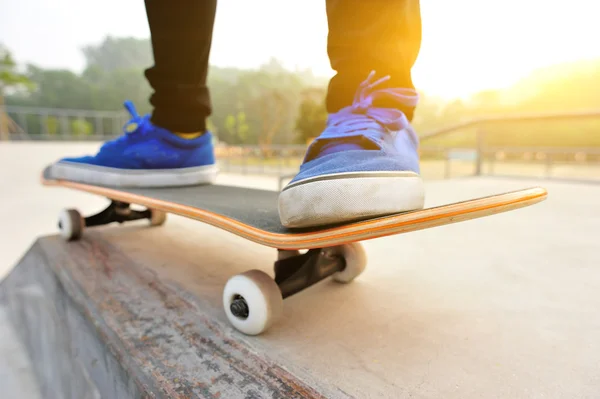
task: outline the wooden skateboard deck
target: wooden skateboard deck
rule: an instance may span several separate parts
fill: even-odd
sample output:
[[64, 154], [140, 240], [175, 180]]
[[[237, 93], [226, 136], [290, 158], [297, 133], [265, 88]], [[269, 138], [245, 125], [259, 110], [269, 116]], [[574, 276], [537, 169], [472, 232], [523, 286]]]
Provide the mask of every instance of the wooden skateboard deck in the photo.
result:
[[197, 220], [220, 228], [257, 243], [279, 249], [289, 250], [319, 248], [339, 245], [386, 236], [414, 231], [487, 216], [528, 206], [544, 200], [548, 194], [544, 188], [536, 187], [463, 201], [430, 208], [337, 225], [303, 229], [288, 229], [281, 225], [277, 209], [278, 192], [237, 187], [214, 185], [170, 188], [115, 188], [48, 179], [45, 174], [41, 181], [44, 185], [65, 187], [106, 197], [112, 200], [135, 204]]

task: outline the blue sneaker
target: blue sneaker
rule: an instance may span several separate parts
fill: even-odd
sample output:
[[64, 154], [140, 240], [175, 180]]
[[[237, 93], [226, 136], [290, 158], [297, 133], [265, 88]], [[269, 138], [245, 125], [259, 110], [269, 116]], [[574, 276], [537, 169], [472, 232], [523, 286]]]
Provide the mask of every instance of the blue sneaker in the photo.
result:
[[353, 104], [329, 116], [326, 129], [309, 147], [299, 173], [280, 193], [278, 206], [280, 218], [283, 225], [290, 228], [302, 228], [351, 221], [424, 208], [424, 186], [419, 173], [418, 137], [403, 112], [398, 109], [377, 107], [378, 100], [392, 101], [399, 105], [416, 106], [418, 95], [413, 89], [373, 89], [389, 77], [372, 82], [374, 71], [358, 88]]
[[212, 136], [209, 131], [194, 139], [185, 139], [151, 123], [149, 115], [139, 116], [132, 102], [126, 100], [125, 105], [132, 117], [124, 127], [124, 134], [114, 140], [104, 143], [96, 155], [71, 158], [64, 158], [49, 167], [49, 173], [52, 178], [113, 187], [157, 187], [182, 186], [214, 183], [218, 172], [215, 160]]

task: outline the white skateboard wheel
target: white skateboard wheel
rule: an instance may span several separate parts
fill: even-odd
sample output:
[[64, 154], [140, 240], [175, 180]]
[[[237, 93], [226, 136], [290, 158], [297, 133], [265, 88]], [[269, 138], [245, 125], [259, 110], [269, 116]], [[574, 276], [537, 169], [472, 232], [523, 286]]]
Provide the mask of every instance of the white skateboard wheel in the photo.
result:
[[60, 233], [63, 238], [68, 241], [77, 240], [81, 238], [84, 228], [84, 219], [78, 211], [74, 209], [65, 209], [60, 212], [59, 217], [59, 225]]
[[152, 209], [151, 210], [150, 226], [160, 226], [164, 224], [166, 220], [167, 215], [166, 212], [160, 210]]
[[337, 246], [332, 248], [333, 253], [344, 258], [345, 262], [345, 269], [332, 275], [333, 280], [340, 283], [349, 283], [362, 273], [366, 269], [367, 259], [366, 252], [362, 244], [358, 242]]
[[224, 309], [228, 319], [235, 328], [246, 335], [257, 335], [267, 330], [281, 315], [283, 307], [283, 300], [281, 292], [274, 280], [267, 274], [258, 270], [251, 270], [228, 279], [224, 289], [223, 296]]

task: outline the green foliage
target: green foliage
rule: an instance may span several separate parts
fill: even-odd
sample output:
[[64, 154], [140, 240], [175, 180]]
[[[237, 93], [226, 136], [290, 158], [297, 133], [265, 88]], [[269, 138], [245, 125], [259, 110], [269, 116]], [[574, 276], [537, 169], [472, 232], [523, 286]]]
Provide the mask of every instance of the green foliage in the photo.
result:
[[48, 116], [50, 117], [46, 118], [45, 125], [46, 133], [50, 135], [57, 135], [59, 131], [60, 125], [59, 126], [59, 121], [56, 117], [52, 116]]
[[303, 93], [304, 97], [300, 105], [299, 115], [296, 120], [297, 141], [302, 144], [306, 144], [320, 134], [324, 130], [328, 115], [324, 104], [325, 92], [324, 88], [315, 88], [311, 89], [308, 89]]
[[122, 69], [126, 70], [135, 69], [135, 70], [147, 68], [153, 65], [152, 52], [150, 43], [147, 39], [125, 38], [114, 38], [108, 35], [103, 42], [98, 45], [91, 45], [85, 46], [82, 50], [88, 67], [94, 67], [105, 71], [110, 72]]
[[89, 67], [82, 77], [82, 81], [89, 87], [91, 98], [91, 109], [98, 110], [120, 110], [125, 99], [129, 99], [135, 103], [138, 111], [143, 114], [151, 111], [148, 99], [151, 93], [150, 87], [145, 78], [142, 71], [134, 69], [120, 69], [112, 71], [108, 71], [95, 67]]
[[230, 139], [234, 141], [230, 144], [240, 144], [247, 143], [248, 137], [248, 133], [249, 127], [246, 121], [246, 116], [244, 112], [240, 111], [235, 115], [231, 114], [226, 116], [225, 123], [225, 131]]
[[29, 66], [27, 70], [27, 75], [30, 80], [35, 83], [37, 89], [30, 93], [8, 97], [11, 104], [30, 106], [37, 106], [51, 108], [93, 109], [92, 92], [92, 87], [79, 76], [71, 71], [65, 70], [46, 70], [33, 66]]
[[93, 132], [93, 127], [91, 123], [83, 119], [75, 119], [71, 121], [70, 125], [71, 133], [77, 136], [82, 136], [91, 135]]
[[213, 112], [210, 119], [219, 131], [219, 139], [225, 143], [234, 144], [239, 144], [239, 133], [226, 127], [228, 117], [243, 111], [248, 128], [244, 135], [244, 142], [250, 144], [258, 144], [289, 143], [294, 140], [294, 121], [298, 112], [301, 92], [307, 83], [303, 78], [284, 69], [273, 60], [258, 70], [225, 69], [212, 67], [209, 73], [208, 85], [211, 91], [211, 95]]
[[[327, 79], [314, 77], [309, 71], [291, 72], [282, 67], [274, 58], [258, 69], [248, 70], [210, 67], [208, 83], [211, 93], [213, 110], [208, 122], [208, 127], [220, 141], [229, 144], [278, 144], [305, 143], [320, 134], [324, 127], [327, 116], [323, 101], [326, 91]], [[109, 37], [99, 44], [87, 46], [83, 50], [87, 63], [84, 73], [79, 74], [66, 70], [44, 69], [29, 65], [25, 73], [19, 74], [12, 56], [0, 46], [0, 96], [5, 88], [35, 87], [33, 91], [13, 90], [5, 91], [7, 104], [51, 108], [121, 111], [124, 99], [132, 99], [141, 114], [151, 110], [148, 100], [152, 91], [144, 76], [144, 70], [153, 64], [149, 40]], [[418, 132], [425, 133], [476, 118], [511, 114], [564, 112], [597, 109], [600, 102], [600, 60], [560, 65], [538, 71], [512, 87], [501, 91], [485, 91], [466, 99], [446, 101], [422, 93], [413, 123]], [[540, 146], [600, 146], [600, 119], [581, 121], [509, 123], [484, 126], [487, 145]], [[48, 118], [45, 122], [35, 115], [28, 115], [24, 120], [30, 134], [45, 132], [56, 134], [69, 128], [83, 135], [92, 133], [95, 120], [70, 121], [63, 126], [62, 121]], [[475, 146], [474, 129], [470, 128], [435, 139], [423, 141], [425, 145]], [[117, 134], [119, 126], [102, 122], [102, 134]]]
[[0, 96], [4, 95], [7, 89], [12, 88], [21, 88], [32, 89], [32, 82], [26, 75], [18, 73], [16, 69], [17, 65], [10, 51], [0, 43]]

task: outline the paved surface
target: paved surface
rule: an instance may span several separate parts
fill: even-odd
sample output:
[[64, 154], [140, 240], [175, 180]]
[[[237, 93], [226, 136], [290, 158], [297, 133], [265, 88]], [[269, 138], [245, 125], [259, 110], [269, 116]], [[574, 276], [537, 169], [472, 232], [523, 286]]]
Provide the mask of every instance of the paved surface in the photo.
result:
[[0, 306], [0, 383], [3, 398], [11, 399], [13, 398], [34, 399], [41, 398], [34, 375], [31, 371], [31, 364], [26, 352], [25, 348], [21, 343], [16, 332], [10, 323], [5, 309]]
[[[428, 206], [535, 185], [548, 187], [549, 200], [533, 207], [483, 219], [366, 242], [371, 265], [361, 278], [346, 287], [325, 282], [287, 300], [284, 319], [265, 336], [248, 339], [274, 359], [303, 370], [355, 397], [480, 398], [596, 398], [600, 393], [600, 256], [598, 250], [600, 219], [600, 185], [573, 184], [519, 179], [470, 178], [427, 183]], [[6, 272], [39, 234], [54, 233], [57, 211], [66, 206], [76, 206], [83, 211], [92, 211], [104, 205], [103, 199], [61, 189], [42, 188], [37, 181], [40, 168], [63, 153], [71, 155], [96, 145], [32, 144], [0, 145], [0, 181], [3, 187], [0, 232], [0, 265]], [[173, 246], [178, 257], [168, 262], [155, 245], [142, 251], [134, 239], [123, 243], [162, 275], [181, 284], [187, 290], [213, 296], [215, 313], [220, 307], [219, 289], [231, 274], [258, 267], [270, 272], [273, 251], [183, 218], [172, 217], [162, 228], [139, 230], [140, 238]], [[9, 335], [1, 331], [0, 359], [11, 365], [18, 352]], [[225, 175], [220, 181], [275, 189], [277, 183], [271, 179], [243, 179]], [[203, 271], [193, 266], [199, 254], [212, 265]], [[127, 234], [123, 229], [111, 229], [112, 234]]]

